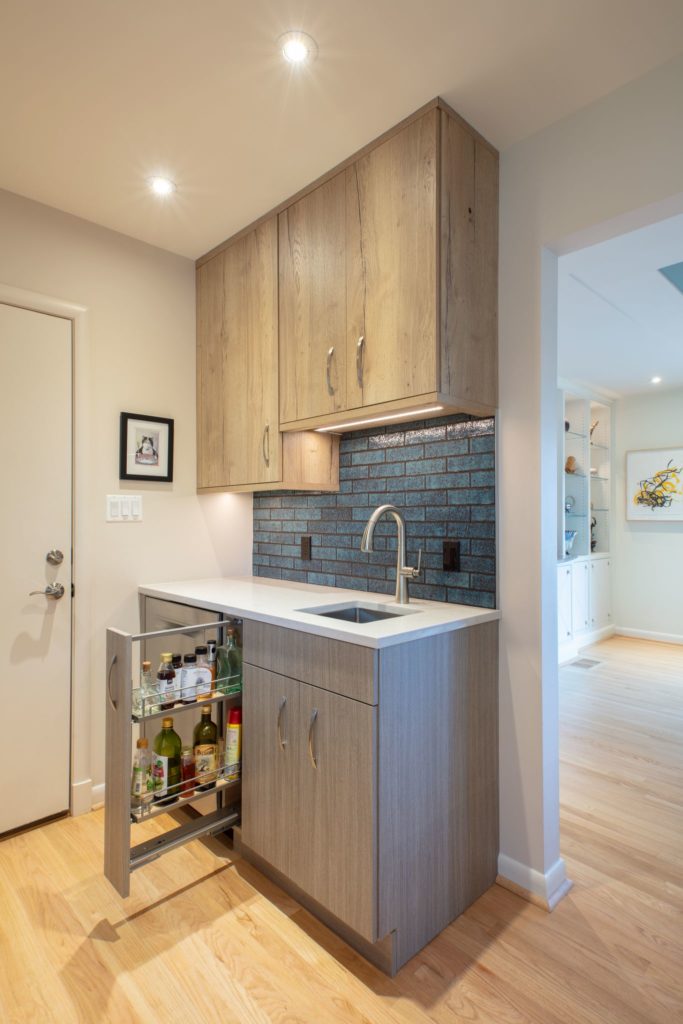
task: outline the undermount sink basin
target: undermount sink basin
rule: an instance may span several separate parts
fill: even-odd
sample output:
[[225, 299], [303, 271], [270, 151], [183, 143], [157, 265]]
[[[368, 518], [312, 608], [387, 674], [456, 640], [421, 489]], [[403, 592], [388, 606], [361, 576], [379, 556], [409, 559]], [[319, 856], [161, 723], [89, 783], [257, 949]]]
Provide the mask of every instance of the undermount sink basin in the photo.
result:
[[370, 623], [376, 621], [395, 618], [408, 614], [413, 614], [419, 609], [400, 608], [402, 609], [389, 610], [384, 607], [356, 604], [348, 604], [343, 606], [328, 606], [317, 608], [299, 609], [303, 612], [360, 624]]

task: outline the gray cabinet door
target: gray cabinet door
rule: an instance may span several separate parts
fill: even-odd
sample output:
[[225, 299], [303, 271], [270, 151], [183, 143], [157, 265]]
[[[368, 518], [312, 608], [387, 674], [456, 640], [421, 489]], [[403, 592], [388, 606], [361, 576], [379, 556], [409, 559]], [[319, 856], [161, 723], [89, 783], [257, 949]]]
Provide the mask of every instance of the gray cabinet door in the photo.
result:
[[299, 836], [296, 822], [299, 797], [298, 774], [302, 753], [299, 728], [299, 682], [245, 664], [243, 681], [242, 836], [245, 844], [279, 871], [293, 879]]
[[333, 914], [371, 942], [376, 939], [376, 728], [376, 708], [301, 682], [300, 699], [299, 822], [295, 835], [296, 847], [292, 880]]

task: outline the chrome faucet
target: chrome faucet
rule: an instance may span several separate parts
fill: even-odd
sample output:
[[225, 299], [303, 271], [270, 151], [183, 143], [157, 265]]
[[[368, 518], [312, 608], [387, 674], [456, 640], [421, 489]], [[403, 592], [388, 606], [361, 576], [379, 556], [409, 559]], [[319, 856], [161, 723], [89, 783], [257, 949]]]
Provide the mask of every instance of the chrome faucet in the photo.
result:
[[396, 521], [398, 534], [397, 539], [397, 561], [395, 601], [399, 604], [409, 604], [408, 579], [418, 579], [421, 573], [421, 566], [422, 550], [420, 549], [418, 556], [418, 564], [416, 568], [406, 566], [405, 535], [405, 522], [398, 508], [388, 503], [377, 508], [371, 515], [365, 528], [361, 542], [361, 551], [370, 554], [373, 550], [373, 537], [375, 528], [380, 518], [386, 513], [391, 514]]

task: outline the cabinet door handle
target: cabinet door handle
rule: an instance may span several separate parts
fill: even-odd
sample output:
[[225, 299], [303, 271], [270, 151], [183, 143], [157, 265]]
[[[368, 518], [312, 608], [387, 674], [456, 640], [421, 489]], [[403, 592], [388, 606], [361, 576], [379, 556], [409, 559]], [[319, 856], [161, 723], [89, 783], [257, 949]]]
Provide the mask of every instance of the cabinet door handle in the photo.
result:
[[262, 451], [265, 464], [268, 468], [270, 460], [270, 429], [268, 423], [264, 428], [262, 442]]
[[316, 724], [318, 713], [317, 709], [313, 709], [310, 721], [308, 735], [308, 754], [313, 768], [317, 770], [317, 760], [313, 750], [313, 733], [315, 724]]
[[357, 343], [356, 356], [356, 366], [358, 383], [362, 388], [363, 384], [364, 358], [365, 339], [363, 334], [361, 335]]
[[283, 696], [280, 701], [277, 718], [277, 734], [278, 744], [281, 750], [284, 750], [288, 740], [282, 738], [281, 725], [282, 714], [287, 702], [287, 698]]
[[332, 360], [334, 356], [335, 350], [334, 346], [331, 346], [328, 351], [326, 362], [326, 375], [327, 391], [330, 396], [334, 395], [335, 391], [331, 381], [331, 370]]
[[114, 666], [117, 661], [117, 656], [113, 655], [109, 668], [107, 678], [107, 692], [108, 698], [114, 710], [117, 710], [118, 706], [118, 701], [113, 699], [111, 692], [111, 676]]

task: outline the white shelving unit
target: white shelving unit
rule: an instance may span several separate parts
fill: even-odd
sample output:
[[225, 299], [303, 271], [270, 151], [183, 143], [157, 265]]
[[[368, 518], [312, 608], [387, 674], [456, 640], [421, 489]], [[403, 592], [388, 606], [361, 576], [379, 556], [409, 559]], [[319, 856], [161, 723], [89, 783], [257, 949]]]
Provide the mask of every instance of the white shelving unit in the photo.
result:
[[[610, 554], [612, 490], [611, 451], [612, 406], [585, 393], [568, 389], [559, 393], [558, 408], [560, 415], [558, 458], [558, 633], [560, 661], [570, 660], [584, 646], [611, 633], [613, 629], [611, 609], [611, 561]], [[568, 553], [568, 533], [574, 530], [575, 536]]]

